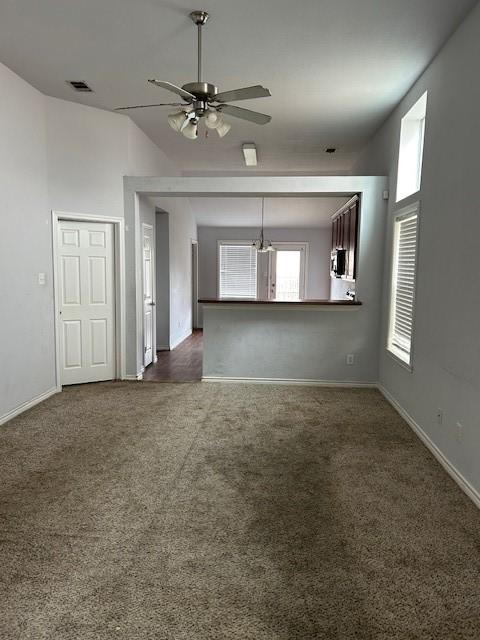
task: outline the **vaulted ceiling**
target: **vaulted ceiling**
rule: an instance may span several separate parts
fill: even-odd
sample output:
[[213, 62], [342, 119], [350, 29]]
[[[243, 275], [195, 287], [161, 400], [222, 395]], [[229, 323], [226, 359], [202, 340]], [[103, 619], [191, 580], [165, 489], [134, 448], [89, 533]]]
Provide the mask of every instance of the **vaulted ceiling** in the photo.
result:
[[[212, 15], [204, 30], [204, 79], [224, 90], [260, 83], [269, 88], [273, 97], [242, 102], [241, 106], [259, 110], [274, 116], [271, 123], [262, 127], [231, 118], [232, 131], [222, 140], [214, 133], [191, 142], [169, 128], [166, 119], [168, 107], [131, 112], [131, 117], [186, 173], [229, 172], [313, 173], [349, 171], [358, 152], [395, 106], [469, 10], [476, 4], [476, 0], [235, 0], [202, 0], [201, 6], [182, 0], [0, 0], [0, 61], [48, 95], [107, 109], [130, 104], [171, 101], [172, 94], [147, 84], [147, 78], [154, 77], [181, 85], [196, 79], [196, 31], [187, 14], [193, 9], [206, 9]], [[241, 143], [256, 142], [260, 163], [254, 171], [243, 166]], [[93, 94], [77, 94], [66, 84], [66, 80], [86, 80], [94, 90]], [[327, 155], [323, 150], [328, 146], [338, 147], [337, 154]]]

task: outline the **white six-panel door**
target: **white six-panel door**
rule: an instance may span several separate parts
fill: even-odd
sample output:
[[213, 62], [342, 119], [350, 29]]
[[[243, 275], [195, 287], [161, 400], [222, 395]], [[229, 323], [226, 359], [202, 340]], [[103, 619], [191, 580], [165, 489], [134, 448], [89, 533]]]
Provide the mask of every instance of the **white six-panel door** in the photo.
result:
[[144, 366], [146, 367], [153, 362], [154, 350], [154, 275], [153, 242], [153, 227], [144, 223], [142, 226], [143, 234], [143, 297], [144, 301], [143, 308], [144, 348]]
[[91, 382], [113, 379], [116, 373], [115, 358], [115, 295], [114, 272], [114, 236], [112, 223], [82, 222], [60, 220], [58, 224], [57, 253], [58, 292], [60, 364], [60, 380], [62, 385]]

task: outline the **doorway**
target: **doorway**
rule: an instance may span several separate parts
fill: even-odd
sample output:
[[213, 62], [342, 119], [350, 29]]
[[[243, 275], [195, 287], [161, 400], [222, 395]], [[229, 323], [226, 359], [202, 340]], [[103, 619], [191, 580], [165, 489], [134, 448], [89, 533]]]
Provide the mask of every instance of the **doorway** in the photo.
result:
[[308, 247], [308, 243], [273, 243], [274, 252], [269, 253], [268, 286], [268, 299], [283, 301], [305, 299], [306, 295], [306, 287], [305, 282], [306, 266]]
[[193, 240], [192, 241], [192, 264], [191, 268], [192, 280], [192, 331], [198, 328], [198, 242]]
[[116, 355], [116, 310], [115, 255], [115, 239], [114, 226], [111, 222], [59, 219], [54, 223], [56, 263], [55, 289], [57, 340], [57, 378], [59, 385], [66, 385], [115, 379], [117, 370]]
[[143, 333], [144, 355], [144, 367], [148, 366], [154, 361], [155, 349], [155, 313], [154, 309], [155, 305], [154, 296], [154, 250], [153, 226], [146, 223], [142, 223], [142, 246], [143, 292]]

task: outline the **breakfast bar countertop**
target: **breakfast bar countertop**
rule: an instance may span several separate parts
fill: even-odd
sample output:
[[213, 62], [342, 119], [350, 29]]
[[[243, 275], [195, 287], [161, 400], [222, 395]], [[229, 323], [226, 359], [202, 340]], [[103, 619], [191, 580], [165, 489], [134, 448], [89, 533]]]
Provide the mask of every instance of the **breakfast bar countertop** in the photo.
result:
[[202, 298], [197, 301], [202, 304], [221, 304], [260, 305], [304, 305], [327, 306], [359, 306], [363, 303], [359, 301], [348, 300], [312, 299], [286, 300], [256, 299], [222, 298]]

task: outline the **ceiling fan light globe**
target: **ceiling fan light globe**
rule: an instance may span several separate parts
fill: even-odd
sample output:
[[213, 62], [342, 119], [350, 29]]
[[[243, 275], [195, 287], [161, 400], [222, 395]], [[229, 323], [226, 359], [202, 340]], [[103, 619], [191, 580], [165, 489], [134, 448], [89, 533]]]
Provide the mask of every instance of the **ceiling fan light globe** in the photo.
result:
[[221, 123], [216, 127], [216, 130], [220, 138], [222, 138], [229, 132], [231, 128], [231, 124], [230, 124], [222, 119]]
[[216, 129], [223, 121], [221, 115], [215, 110], [209, 109], [205, 117], [205, 123], [207, 128], [212, 129]]
[[178, 132], [180, 132], [185, 123], [187, 116], [184, 110], [176, 113], [168, 115], [168, 122], [172, 129]]
[[185, 137], [192, 140], [197, 139], [198, 135], [198, 123], [194, 121], [190, 121], [181, 131], [181, 132], [184, 136]]

